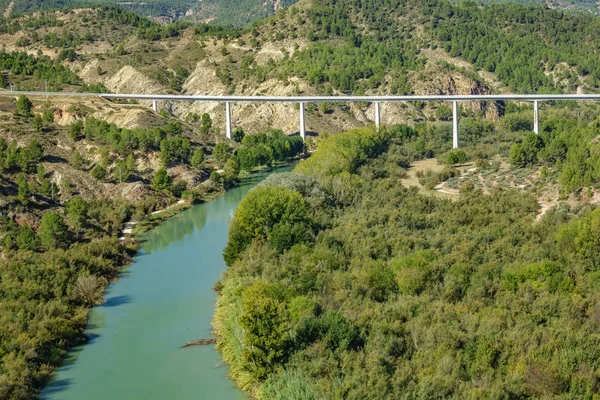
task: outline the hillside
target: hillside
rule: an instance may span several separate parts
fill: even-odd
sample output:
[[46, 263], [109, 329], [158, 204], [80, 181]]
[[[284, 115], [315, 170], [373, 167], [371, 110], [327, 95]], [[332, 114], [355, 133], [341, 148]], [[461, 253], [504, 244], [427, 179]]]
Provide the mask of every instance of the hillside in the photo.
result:
[[115, 0], [108, 0], [100, 2], [92, 0], [53, 0], [49, 1], [31, 0], [1, 0], [0, 5], [0, 11], [5, 17], [43, 11], [47, 11], [68, 8], [72, 9], [102, 4], [120, 6], [141, 16], [149, 17], [162, 24], [183, 20], [203, 22], [210, 22], [227, 26], [242, 27], [247, 26], [254, 22], [271, 16], [279, 9], [295, 3], [295, 0], [272, 0], [268, 1], [248, 0], [209, 0], [200, 2], [195, 0], [140, 0], [124, 2]]
[[[451, 152], [450, 108], [445, 104], [406, 103], [382, 104], [382, 121], [389, 126], [381, 136], [373, 133], [373, 104], [307, 104], [307, 127], [310, 137], [305, 145], [298, 135], [298, 109], [292, 104], [233, 104], [234, 141], [224, 138], [224, 103], [160, 103], [156, 113], [147, 102], [113, 102], [97, 97], [74, 98], [14, 97], [9, 89], [89, 92], [270, 95], [337, 94], [449, 94], [595, 92], [600, 91], [600, 17], [571, 14], [545, 8], [500, 4], [481, 7], [471, 3], [455, 5], [442, 0], [367, 2], [356, 0], [303, 0], [290, 8], [278, 8], [276, 14], [245, 30], [184, 21], [163, 25], [112, 5], [13, 15], [0, 20], [0, 179], [0, 235], [3, 267], [0, 271], [0, 399], [31, 398], [43, 386], [69, 347], [82, 342], [88, 308], [102, 300], [103, 289], [135, 251], [133, 242], [119, 239], [125, 222], [136, 221], [140, 230], [157, 222], [151, 213], [178, 202], [192, 203], [215, 195], [235, 184], [239, 176], [260, 167], [298, 159], [306, 149], [316, 150], [314, 160], [302, 162], [319, 183], [307, 206], [296, 231], [283, 223], [272, 238], [276, 251], [287, 251], [292, 243], [324, 246], [307, 254], [326, 263], [328, 273], [314, 272], [312, 260], [302, 259], [307, 268], [301, 281], [288, 281], [298, 290], [324, 290], [314, 305], [329, 310], [346, 300], [360, 304], [367, 293], [373, 307], [407, 289], [424, 294], [411, 305], [428, 304], [426, 296], [438, 296], [446, 276], [441, 267], [471, 255], [467, 242], [456, 243], [460, 251], [445, 250], [414, 262], [428, 264], [437, 283], [410, 273], [380, 282], [357, 267], [386, 252], [434, 247], [442, 243], [444, 229], [464, 229], [464, 235], [499, 239], [507, 228], [501, 220], [488, 233], [471, 224], [470, 215], [501, 215], [507, 202], [524, 208], [509, 215], [521, 224], [540, 217], [537, 204], [575, 208], [556, 217], [538, 241], [553, 249], [554, 238], [546, 233], [580, 215], [579, 206], [600, 201], [594, 189], [600, 180], [596, 132], [598, 111], [593, 105], [543, 105], [541, 142], [531, 135], [531, 104], [461, 103], [461, 132], [465, 153]], [[340, 346], [340, 354], [353, 356], [359, 345], [388, 332], [386, 327], [368, 333], [348, 302], [348, 314], [320, 316], [317, 307], [308, 319], [306, 349], [284, 353], [305, 369], [290, 368], [291, 373], [312, 374], [303, 357], [342, 363], [341, 358], [320, 357]], [[416, 206], [421, 215], [386, 214], [386, 218], [400, 218], [399, 229], [421, 228], [432, 237], [406, 236], [406, 242], [394, 243], [391, 230], [386, 238], [338, 237], [337, 231], [351, 233], [357, 226], [379, 226], [386, 221], [368, 212], [369, 222], [358, 217], [363, 211], [384, 209], [386, 200], [404, 210]], [[469, 297], [477, 308], [486, 300], [480, 292], [461, 292], [458, 283], [467, 276], [494, 282], [485, 287], [498, 291], [497, 278], [463, 271], [459, 264], [448, 277], [443, 296], [454, 301]], [[411, 170], [423, 196], [411, 203], [414, 189], [400, 189], [397, 183], [409, 178], [406, 168], [434, 157], [453, 165], [469, 160], [469, 167]], [[386, 342], [394, 359], [417, 351], [422, 337], [399, 328], [400, 339]], [[547, 370], [510, 358], [519, 380], [526, 369], [532, 385], [555, 377], [557, 366]], [[466, 189], [482, 191], [459, 202], [462, 217], [448, 223], [427, 215], [449, 215], [455, 206], [446, 199]], [[556, 388], [521, 387], [513, 393], [563, 393], [567, 383], [578, 384], [569, 369]], [[277, 254], [259, 242], [254, 250], [266, 253], [268, 278], [279, 275]], [[467, 376], [502, 386], [505, 375], [494, 375], [475, 365]], [[344, 139], [366, 136], [356, 154], [336, 153]], [[490, 343], [469, 338], [469, 357], [486, 356]], [[354, 156], [360, 157], [336, 177], [317, 176], [322, 168], [338, 169]], [[497, 257], [509, 260], [523, 243], [516, 233], [506, 251]], [[290, 310], [297, 319], [314, 304], [300, 298]], [[487, 192], [514, 189], [478, 210]], [[263, 385], [267, 370], [262, 370], [248, 380], [248, 389]], [[346, 264], [344, 248], [359, 251], [361, 264]], [[556, 285], [571, 294], [571, 281], [550, 271]], [[518, 275], [506, 295], [512, 297], [529, 276]], [[263, 267], [250, 265], [237, 271], [244, 279]], [[228, 263], [244, 257], [242, 245], [230, 251]], [[319, 158], [333, 150], [335, 164], [320, 166]], [[408, 311], [381, 307], [381, 315], [407, 315]], [[348, 296], [348, 282], [361, 280], [360, 291]], [[317, 391], [327, 392], [330, 381], [313, 382]], [[330, 327], [339, 328], [340, 336], [324, 340]], [[586, 281], [584, 272], [573, 271], [566, 275]], [[352, 391], [358, 387], [348, 380], [338, 385]], [[368, 365], [386, 365], [387, 360], [364, 360]], [[436, 381], [437, 388], [465, 393]], [[447, 373], [449, 363], [423, 352], [442, 364]], [[397, 375], [409, 376], [410, 362]], [[351, 364], [352, 371], [360, 372], [365, 364]], [[418, 319], [411, 327], [420, 330], [424, 322]], [[491, 261], [495, 249], [484, 248]], [[332, 134], [362, 128], [339, 137]], [[592, 379], [584, 368], [581, 380]], [[545, 262], [541, 255], [530, 262]], [[426, 388], [427, 379], [416, 382]]]
[[[598, 284], [599, 197], [598, 106], [548, 112], [541, 135], [526, 131], [530, 113], [515, 108], [506, 114], [499, 125], [469, 120], [469, 137], [460, 151], [450, 151], [446, 131], [435, 125], [390, 126], [377, 133], [372, 126], [322, 138], [316, 151], [289, 174], [273, 175], [244, 198], [235, 212], [223, 258], [230, 267], [222, 276], [214, 324], [219, 335], [218, 346], [234, 381], [255, 398], [349, 399], [595, 399], [598, 393], [596, 372], [600, 355]], [[559, 184], [561, 203], [550, 210], [539, 205], [539, 195]], [[418, 182], [408, 187], [404, 182], [420, 162], [429, 162], [434, 154], [441, 166], [417, 172]], [[448, 191], [438, 185], [445, 181], [458, 190]]]
[[[182, 20], [205, 22], [242, 28], [250, 25], [254, 22], [272, 16], [280, 9], [294, 4], [298, 0], [270, 0], [266, 1], [254, 0], [206, 0], [201, 2], [193, 0], [150, 0], [142, 1], [138, 0], [125, 2], [114, 0], [107, 0], [99, 3], [93, 0], [53, 0], [49, 1], [31, 0], [1, 0], [0, 5], [0, 11], [6, 16], [42, 11], [62, 9], [66, 7], [71, 8], [101, 4], [111, 4], [125, 8], [141, 16], [150, 17], [161, 23], [167, 23]], [[545, 6], [552, 9], [574, 12], [587, 12], [597, 14], [600, 10], [596, 1], [587, 0], [484, 0], [480, 3], [488, 4], [493, 3], [512, 3], [530, 6]], [[459, 4], [462, 0], [455, 0]]]
[[[102, 85], [112, 91], [166, 92], [193, 94], [234, 94], [387, 93], [394, 94], [520, 92], [596, 92], [600, 75], [596, 53], [599, 25], [598, 18], [587, 15], [568, 15], [553, 10], [512, 5], [497, 5], [481, 8], [468, 5], [454, 6], [444, 2], [423, 2], [398, 1], [389, 6], [393, 13], [382, 14], [382, 9], [348, 1], [305, 3], [284, 10], [251, 30], [241, 31], [202, 25], [195, 27], [185, 24], [161, 26], [111, 8], [52, 12], [41, 17], [16, 17], [0, 27], [6, 49], [45, 54], [76, 74], [86, 85]], [[234, 105], [234, 121], [250, 132], [276, 127], [290, 133], [297, 131], [295, 109], [284, 105], [241, 105]], [[367, 123], [375, 116], [372, 105], [354, 105], [319, 108], [309, 104], [309, 131], [339, 131]], [[382, 116], [387, 123], [436, 119], [436, 105], [410, 104], [384, 104]], [[222, 128], [224, 106], [217, 104], [173, 104], [168, 107], [177, 117], [186, 118], [189, 113], [209, 112], [217, 126]], [[475, 115], [497, 116], [502, 110], [497, 105], [473, 105], [466, 107]], [[18, 79], [15, 83], [24, 89], [36, 87]], [[512, 30], [503, 29], [507, 20], [511, 22]], [[38, 79], [36, 89], [44, 84]]]
[[565, 10], [573, 12], [590, 12], [596, 14], [600, 13], [600, 7], [597, 1], [593, 0], [549, 0], [551, 1], [543, 0], [483, 0], [480, 2], [484, 4], [497, 3], [517, 3], [527, 5], [543, 5], [553, 9]]

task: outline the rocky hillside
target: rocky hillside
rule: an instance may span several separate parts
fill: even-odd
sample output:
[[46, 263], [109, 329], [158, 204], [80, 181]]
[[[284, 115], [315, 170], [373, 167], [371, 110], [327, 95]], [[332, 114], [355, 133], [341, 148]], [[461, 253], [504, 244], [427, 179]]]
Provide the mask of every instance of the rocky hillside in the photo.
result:
[[[213, 95], [233, 94], [244, 95], [375, 94], [481, 94], [498, 92], [597, 91], [600, 73], [593, 45], [598, 42], [600, 23], [598, 17], [566, 15], [549, 9], [514, 6], [475, 7], [471, 5], [455, 6], [443, 1], [418, 2], [410, 0], [397, 0], [385, 6], [351, 0], [304, 0], [290, 8], [281, 8], [274, 17], [246, 30], [187, 24], [161, 25], [111, 6], [39, 13], [6, 19], [0, 26], [0, 36], [6, 52], [0, 53], [0, 66], [4, 71], [0, 85], [27, 90], [52, 90]], [[53, 112], [52, 131], [65, 132], [45, 144], [52, 154], [80, 152], [94, 165], [103, 142], [91, 143], [88, 137], [74, 143], [67, 133], [72, 124], [92, 118], [112, 123], [119, 129], [149, 129], [176, 122], [193, 150], [200, 147], [210, 156], [214, 144], [225, 140], [224, 103], [161, 102], [159, 114], [152, 112], [149, 103], [119, 104], [90, 99], [80, 103], [66, 99], [59, 103], [33, 98], [35, 110]], [[247, 133], [259, 133], [273, 127], [291, 135], [298, 132], [298, 108], [292, 104], [233, 104], [233, 124]], [[373, 104], [307, 104], [307, 130], [313, 134], [341, 131], [374, 123]], [[434, 121], [448, 122], [448, 105], [425, 103], [383, 103], [382, 118], [386, 124]], [[136, 155], [141, 182], [148, 184], [158, 167], [159, 143], [152, 149], [146, 147]], [[89, 196], [130, 193], [135, 181], [111, 191], [86, 182], [85, 178], [77, 171], [69, 178]], [[503, 112], [504, 104], [462, 104], [462, 115], [495, 119]], [[209, 176], [210, 168], [199, 174], [175, 162], [169, 171], [176, 178], [181, 173], [192, 187]], [[5, 138], [8, 143], [13, 139], [13, 104], [7, 107]], [[551, 38], [557, 30], [567, 32], [556, 40], [539, 40], [540, 36]], [[202, 128], [203, 113], [210, 117], [211, 126]], [[577, 41], [590, 43], [587, 47], [568, 45]], [[512, 21], [512, 33], [503, 28], [506, 21]], [[217, 162], [207, 164], [214, 170], [220, 168]], [[64, 172], [56, 170], [56, 180]], [[462, 25], [470, 36], [459, 30]]]
[[84, 6], [103, 4], [117, 5], [133, 12], [138, 15], [147, 17], [161, 24], [165, 24], [181, 20], [204, 22], [212, 22], [228, 26], [242, 27], [247, 26], [255, 21], [272, 16], [278, 9], [288, 6], [296, 2], [296, 0], [208, 0], [204, 1], [188, 0], [137, 0], [124, 2], [116, 0], [107, 0], [100, 2], [92, 0], [7, 0], [1, 0], [0, 9], [5, 17], [35, 12], [62, 9], [67, 7], [75, 9]]
[[[42, 16], [14, 18], [12, 24], [20, 23], [22, 29], [0, 35], [7, 51], [24, 51], [33, 55], [44, 54], [75, 72], [82, 83], [89, 85], [101, 85], [112, 92], [205, 94], [278, 95], [333, 93], [345, 92], [329, 85], [316, 84], [301, 74], [275, 73], [276, 68], [285, 68], [298, 52], [304, 57], [315, 47], [332, 41], [328, 40], [313, 41], [306, 37], [311, 23], [308, 19], [298, 28], [294, 27], [296, 20], [309, 16], [305, 3], [296, 8], [281, 12], [275, 20], [250, 31], [227, 31], [223, 34], [190, 27], [178, 29], [175, 34], [151, 36], [153, 40], [146, 39], [148, 28], [141, 34], [140, 22], [116, 23], [108, 18], [109, 11], [88, 9], [48, 13], [43, 18], [54, 22], [41, 24]], [[499, 89], [493, 74], [478, 73], [469, 63], [453, 58], [439, 48], [434, 50], [424, 49], [419, 71], [409, 71], [401, 78], [413, 93], [485, 93]], [[270, 127], [280, 128], [289, 133], [297, 132], [297, 109], [292, 105], [262, 105], [236, 104], [233, 109], [233, 122], [249, 132], [258, 132]], [[374, 117], [374, 106], [366, 104], [337, 107], [317, 107], [309, 104], [308, 129], [316, 132], [321, 130], [338, 131], [370, 123]], [[401, 105], [385, 104], [382, 115], [385, 122], [424, 121], [435, 117], [435, 107], [406, 104]], [[208, 112], [215, 122], [215, 126], [223, 128], [224, 118], [224, 104], [160, 104], [162, 108], [183, 119], [191, 114]], [[393, 93], [394, 74], [385, 74], [386, 85], [368, 90], [364, 93]], [[14, 82], [24, 89], [40, 89], [45, 84], [39, 79], [37, 82]], [[496, 115], [498, 111], [494, 106], [485, 108], [485, 115]], [[63, 40], [65, 35], [77, 35], [78, 40]], [[72, 50], [73, 55], [65, 59], [65, 49]], [[86, 36], [91, 36], [94, 40], [85, 40]]]
[[516, 3], [528, 5], [544, 5], [550, 8], [577, 12], [582, 11], [587, 12], [591, 12], [596, 14], [600, 13], [600, 6], [597, 1], [593, 0], [484, 0], [481, 2], [485, 4], [490, 3]]

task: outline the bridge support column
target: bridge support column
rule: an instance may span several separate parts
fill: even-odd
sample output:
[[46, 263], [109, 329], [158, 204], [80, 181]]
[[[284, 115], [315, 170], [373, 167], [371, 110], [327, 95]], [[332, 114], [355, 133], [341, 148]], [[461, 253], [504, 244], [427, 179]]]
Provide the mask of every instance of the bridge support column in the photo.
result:
[[453, 101], [453, 148], [457, 148], [459, 147], [458, 126], [458, 106], [457, 101]]
[[539, 104], [537, 100], [535, 101], [534, 102], [534, 132], [535, 134], [539, 134]]
[[375, 123], [377, 131], [379, 131], [380, 127], [380, 104], [379, 102], [375, 102]]
[[229, 139], [233, 138], [232, 137], [232, 133], [231, 114], [231, 109], [230, 102], [226, 102], [225, 104], [226, 108], [226, 137]]
[[152, 103], [152, 108], [154, 112], [158, 112], [158, 105], [157, 100], [153, 100]]
[[305, 120], [305, 116], [304, 103], [302, 102], [299, 103], [300, 109], [300, 135], [304, 141], [306, 139]]

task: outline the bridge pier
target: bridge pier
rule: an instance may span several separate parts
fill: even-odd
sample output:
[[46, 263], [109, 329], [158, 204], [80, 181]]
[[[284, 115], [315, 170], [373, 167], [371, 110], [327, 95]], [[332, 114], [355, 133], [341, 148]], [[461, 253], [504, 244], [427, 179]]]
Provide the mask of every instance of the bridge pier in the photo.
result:
[[299, 104], [300, 110], [300, 135], [303, 140], [307, 139], [306, 138], [305, 121], [305, 117], [304, 102], [300, 102]]
[[379, 131], [380, 127], [380, 102], [375, 102], [375, 123], [377, 131]]
[[455, 149], [459, 147], [458, 126], [458, 106], [457, 101], [453, 101], [453, 148]]
[[226, 136], [228, 139], [232, 139], [232, 133], [231, 114], [231, 109], [230, 102], [226, 102], [225, 104], [226, 108]]
[[154, 112], [158, 112], [158, 104], [157, 100], [153, 100], [152, 103], [152, 108]]
[[539, 134], [539, 104], [537, 100], [535, 101], [534, 102], [534, 132], [535, 134]]

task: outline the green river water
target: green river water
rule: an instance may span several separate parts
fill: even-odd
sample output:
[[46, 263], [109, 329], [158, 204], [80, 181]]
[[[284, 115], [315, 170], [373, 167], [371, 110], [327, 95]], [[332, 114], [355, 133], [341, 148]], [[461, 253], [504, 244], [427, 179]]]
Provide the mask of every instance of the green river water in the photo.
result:
[[[197, 346], [179, 349], [186, 342], [200, 338], [211, 337], [211, 323], [216, 297], [212, 287], [226, 267], [222, 258], [222, 251], [227, 241], [229, 223], [238, 204], [250, 188], [269, 175], [264, 172], [245, 179], [240, 186], [209, 202], [195, 206], [166, 221], [141, 237], [141, 250], [132, 265], [124, 269], [122, 277], [110, 285], [106, 294], [106, 302], [92, 310], [86, 333], [90, 340], [86, 344], [71, 351], [64, 363], [56, 372], [53, 380], [40, 394], [44, 400], [153, 399], [247, 399], [227, 377], [227, 368], [221, 365], [219, 354], [213, 346]], [[288, 171], [293, 167], [283, 167], [274, 172]]]

